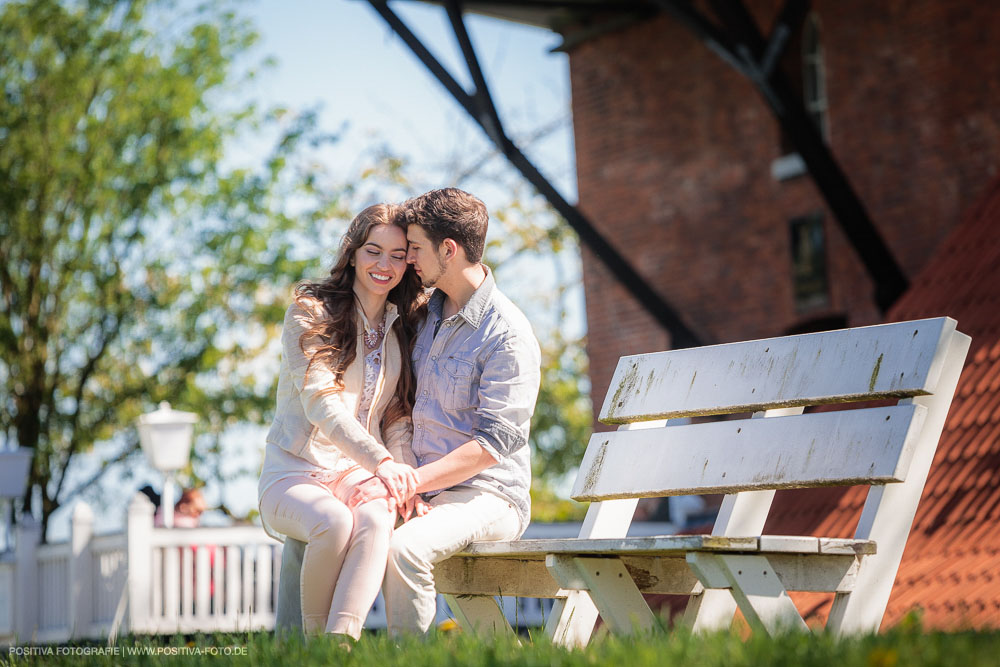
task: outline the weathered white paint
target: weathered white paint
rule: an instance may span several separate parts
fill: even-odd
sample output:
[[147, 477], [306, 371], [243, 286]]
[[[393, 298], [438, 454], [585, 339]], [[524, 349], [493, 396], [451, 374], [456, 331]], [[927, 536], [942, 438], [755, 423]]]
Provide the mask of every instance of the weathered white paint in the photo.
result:
[[[445, 561], [435, 569], [435, 582], [441, 593], [490, 596], [500, 590], [510, 596], [538, 598], [566, 598], [575, 590], [563, 588], [549, 575], [543, 558], [520, 559], [462, 556]], [[853, 589], [860, 559], [853, 549], [841, 554], [817, 554], [804, 549], [805, 553], [773, 551], [764, 552], [785, 588], [791, 591], [826, 592], [849, 592]], [[686, 552], [673, 552], [655, 555], [615, 554], [622, 562], [640, 591], [645, 594], [689, 594], [700, 584], [685, 560]], [[578, 590], [586, 590], [585, 583], [581, 578], [570, 582]], [[557, 558], [572, 558], [572, 555], [548, 554]], [[724, 553], [716, 550], [698, 553]]]
[[621, 634], [631, 634], [637, 631], [649, 631], [655, 626], [655, 618], [623, 563], [618, 558], [584, 558], [550, 555], [546, 559], [546, 565], [558, 583], [564, 588], [588, 591], [602, 617], [612, 630]]
[[[586, 592], [578, 591], [558, 600], [553, 609], [553, 617], [546, 625], [546, 632], [555, 643], [566, 646], [581, 646], [589, 642], [599, 613], [594, 601]], [[638, 503], [638, 498], [624, 498], [593, 503], [589, 507], [578, 537], [584, 539], [625, 537]], [[657, 429], [667, 425], [668, 421], [664, 419], [623, 425], [617, 430], [626, 431]]]
[[[619, 554], [668, 556], [683, 554], [692, 551], [750, 553], [767, 552], [816, 554], [820, 552], [820, 538], [807, 536], [765, 536], [668, 535], [659, 536], [594, 539], [534, 539], [505, 542], [476, 542], [456, 556], [492, 556], [497, 563], [504, 559], [523, 560], [544, 558], [547, 554], [604, 556]], [[868, 540], [841, 539], [824, 538], [829, 545], [837, 544], [841, 549], [849, 549], [853, 556], [876, 553], [876, 544]]]
[[[725, 495], [712, 531], [713, 536], [756, 536], [762, 532], [775, 494], [773, 488]], [[706, 589], [699, 583], [690, 590], [690, 597], [684, 616], [684, 622], [696, 632], [711, 631], [727, 627], [731, 624], [736, 608], [736, 601], [728, 591]], [[802, 414], [804, 407], [779, 408], [753, 413], [752, 419], [782, 417]]]
[[434, 576], [438, 593], [493, 596], [502, 591], [506, 596], [557, 598], [566, 594], [551, 577], [545, 567], [544, 554], [540, 552], [535, 559], [516, 559], [512, 558], [486, 559], [467, 557], [453, 557], [435, 565]]
[[[567, 596], [556, 600], [548, 620], [545, 625], [545, 634], [551, 638], [553, 643], [561, 646], [574, 647], [585, 646], [589, 641], [593, 633], [597, 615], [597, 610], [588, 592], [582, 590], [568, 591]], [[579, 610], [581, 616], [576, 615]]]
[[785, 630], [807, 630], [805, 623], [778, 577], [772, 565], [765, 556], [751, 555], [690, 553], [687, 557], [688, 562], [706, 586], [729, 589], [748, 622], [756, 629], [763, 630], [771, 634]]
[[[615, 433], [593, 436], [572, 496], [597, 501], [586, 519], [592, 533], [573, 539], [474, 544], [447, 565], [446, 585], [454, 592], [509, 586], [521, 594], [560, 596], [546, 630], [561, 644], [579, 645], [589, 640], [592, 617], [577, 625], [574, 615], [580, 603], [598, 595], [609, 626], [624, 632], [627, 619], [649, 618], [640, 592], [686, 592], [693, 597], [686, 616], [700, 629], [729, 623], [736, 600], [752, 624], [768, 632], [805, 627], [786, 590], [837, 592], [831, 630], [869, 630], [877, 628], [967, 350], [968, 340], [947, 318], [623, 358], [602, 411], [606, 421], [632, 425]], [[874, 485], [856, 536], [862, 540], [760, 535], [776, 488], [855, 483]], [[730, 491], [711, 536], [624, 538], [638, 497]], [[744, 412], [754, 411], [754, 419], [641, 430], [643, 419]], [[903, 400], [895, 407], [802, 415], [802, 406], [892, 397]], [[629, 583], [608, 588], [597, 576], [597, 566], [614, 568]], [[537, 563], [543, 555], [559, 587], [555, 591], [541, 574]], [[589, 581], [580, 568], [584, 562], [594, 565]]]
[[516, 637], [502, 610], [492, 596], [459, 596], [445, 595], [446, 600], [460, 625], [478, 636], [491, 636], [497, 634], [504, 634]]
[[856, 537], [875, 540], [879, 546], [878, 558], [865, 559], [858, 576], [858, 590], [865, 594], [838, 594], [831, 609], [828, 626], [831, 631], [842, 634], [876, 631], [880, 626], [907, 539], [961, 373], [972, 340], [966, 335], [956, 331], [937, 352], [935, 363], [943, 369], [933, 395], [915, 398], [912, 402], [928, 410], [924, 429], [916, 443], [910, 466], [910, 484], [871, 488], [856, 533]]
[[571, 495], [577, 501], [627, 497], [654, 497], [700, 493], [726, 493], [749, 490], [903, 481], [925, 412], [920, 406], [908, 405], [782, 417], [705, 423], [650, 430], [593, 434]]
[[770, 408], [859, 400], [869, 397], [909, 397], [933, 392], [944, 363], [936, 353], [939, 345], [954, 333], [956, 324], [950, 317], [915, 321], [622, 357], [615, 372], [600, 415], [604, 423], [622, 423], [649, 419], [756, 411]]

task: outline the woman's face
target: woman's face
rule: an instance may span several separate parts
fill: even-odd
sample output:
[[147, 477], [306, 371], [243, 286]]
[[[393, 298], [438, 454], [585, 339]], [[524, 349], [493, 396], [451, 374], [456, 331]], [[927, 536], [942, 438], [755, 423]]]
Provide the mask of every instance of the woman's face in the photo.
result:
[[364, 244], [354, 252], [355, 282], [355, 290], [359, 292], [367, 292], [372, 295], [384, 297], [400, 282], [407, 268], [406, 258], [407, 244], [405, 233], [399, 227], [389, 224], [380, 224], [372, 227]]

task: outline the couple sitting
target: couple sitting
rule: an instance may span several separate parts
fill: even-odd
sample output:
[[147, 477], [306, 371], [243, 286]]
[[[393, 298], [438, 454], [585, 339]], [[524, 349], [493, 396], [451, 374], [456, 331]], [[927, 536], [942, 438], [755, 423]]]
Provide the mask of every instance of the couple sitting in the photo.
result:
[[[526, 318], [496, 287], [492, 274], [481, 262], [489, 218], [483, 201], [459, 189], [435, 190], [398, 206], [380, 204], [365, 209], [351, 222], [329, 277], [322, 282], [301, 284], [285, 316], [276, 415], [269, 433], [259, 487], [260, 514], [268, 534], [285, 539], [277, 627], [301, 625], [306, 634], [328, 632], [357, 639], [382, 584], [390, 632], [427, 632], [436, 615], [433, 567], [473, 541], [515, 539], [525, 531], [530, 515], [529, 425], [539, 388], [540, 349]], [[433, 289], [428, 300], [420, 286]]]

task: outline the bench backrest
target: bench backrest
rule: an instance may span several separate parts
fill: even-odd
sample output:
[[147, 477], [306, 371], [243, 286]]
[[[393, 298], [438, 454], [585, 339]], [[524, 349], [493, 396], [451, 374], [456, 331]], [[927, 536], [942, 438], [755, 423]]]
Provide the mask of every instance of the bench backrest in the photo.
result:
[[957, 336], [968, 341], [949, 317], [622, 357], [600, 413], [605, 423], [630, 424], [682, 417], [762, 412], [772, 409], [886, 399], [903, 399], [900, 404], [886, 407], [677, 425], [593, 434], [571, 495], [578, 500], [600, 500], [815, 486], [895, 483], [904, 481], [924, 429], [928, 409], [911, 398], [934, 395], [949, 359], [948, 351]]
[[[876, 541], [877, 553], [866, 557], [856, 573], [855, 588], [864, 595], [837, 594], [826, 626], [836, 632], [872, 631], [879, 628], [923, 489], [970, 344], [951, 318], [939, 318], [626, 357], [621, 358], [601, 413], [602, 422], [621, 424], [617, 432], [593, 434], [571, 495], [578, 500], [593, 500], [580, 530], [580, 538], [622, 538], [627, 532], [639, 498], [694, 493], [727, 492], [711, 534], [729, 537], [761, 535], [777, 488], [865, 483], [871, 486], [855, 531], [855, 538]], [[697, 602], [696, 627], [705, 619], [731, 620], [734, 602], [722, 591], [705, 591], [717, 595]], [[874, 400], [898, 399], [894, 406], [802, 414], [806, 406]], [[669, 419], [752, 412], [752, 419], [671, 425]]]

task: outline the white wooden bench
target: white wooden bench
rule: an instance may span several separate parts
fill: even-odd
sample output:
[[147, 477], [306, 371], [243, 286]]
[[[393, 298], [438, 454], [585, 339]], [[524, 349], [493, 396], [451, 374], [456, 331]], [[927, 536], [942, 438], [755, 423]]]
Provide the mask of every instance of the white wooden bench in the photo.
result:
[[[653, 627], [655, 619], [642, 593], [690, 594], [685, 620], [698, 631], [728, 626], [738, 606], [753, 628], [768, 632], [807, 627], [786, 591], [820, 591], [836, 593], [827, 628], [837, 633], [876, 632], [881, 622], [909, 531], [971, 340], [948, 317], [622, 357], [599, 417], [605, 423], [621, 425], [617, 431], [592, 435], [571, 496], [591, 503], [578, 539], [478, 542], [435, 568], [435, 582], [463, 626], [478, 633], [511, 631], [493, 596], [556, 598], [545, 629], [557, 644], [582, 645], [589, 641], [598, 613], [612, 632], [628, 633]], [[861, 484], [871, 487], [853, 539], [761, 535], [775, 489]], [[638, 498], [707, 493], [727, 493], [711, 535], [626, 538]], [[802, 413], [806, 406], [855, 402], [895, 398], [895, 406]], [[698, 423], [681, 418], [748, 413], [753, 417]]]

